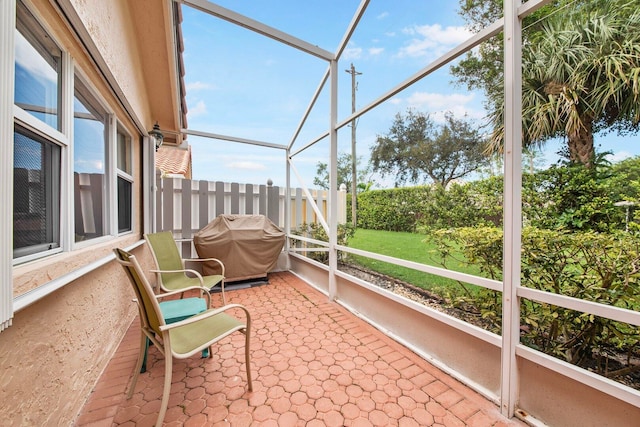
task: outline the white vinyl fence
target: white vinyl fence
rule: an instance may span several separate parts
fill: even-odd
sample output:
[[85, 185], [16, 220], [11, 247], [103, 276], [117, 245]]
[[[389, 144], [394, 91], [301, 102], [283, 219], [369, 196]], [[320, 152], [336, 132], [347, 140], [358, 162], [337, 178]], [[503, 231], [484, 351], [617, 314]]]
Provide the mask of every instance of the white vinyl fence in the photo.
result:
[[[269, 182], [265, 185], [246, 184], [190, 180], [178, 178], [162, 178], [158, 175], [156, 179], [156, 231], [172, 231], [177, 239], [191, 240], [194, 234], [205, 226], [220, 214], [257, 214], [264, 215], [281, 228], [285, 228], [286, 188], [274, 186]], [[312, 223], [318, 221], [314, 210], [302, 189], [291, 189], [290, 224], [292, 231], [304, 223]], [[314, 201], [326, 219], [328, 211], [328, 190], [310, 190]], [[343, 189], [338, 196], [338, 223], [346, 223], [346, 193]], [[190, 242], [185, 242], [182, 249], [185, 256], [190, 252]]]

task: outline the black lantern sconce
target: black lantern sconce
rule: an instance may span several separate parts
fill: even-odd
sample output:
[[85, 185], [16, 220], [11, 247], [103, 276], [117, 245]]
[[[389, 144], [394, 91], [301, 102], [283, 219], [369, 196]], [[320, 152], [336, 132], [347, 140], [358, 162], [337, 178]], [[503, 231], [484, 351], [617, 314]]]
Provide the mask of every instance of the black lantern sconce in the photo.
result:
[[149, 135], [154, 139], [156, 152], [162, 144], [163, 142], [164, 136], [159, 126], [157, 120], [150, 132], [149, 130]]

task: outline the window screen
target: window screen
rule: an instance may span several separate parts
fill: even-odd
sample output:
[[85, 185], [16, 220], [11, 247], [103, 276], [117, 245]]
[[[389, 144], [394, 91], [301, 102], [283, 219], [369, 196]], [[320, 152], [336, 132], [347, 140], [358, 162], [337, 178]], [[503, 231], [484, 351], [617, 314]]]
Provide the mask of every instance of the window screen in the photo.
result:
[[14, 132], [14, 223], [13, 242], [14, 258], [60, 247], [60, 172], [61, 148], [30, 132], [20, 126], [16, 126]]

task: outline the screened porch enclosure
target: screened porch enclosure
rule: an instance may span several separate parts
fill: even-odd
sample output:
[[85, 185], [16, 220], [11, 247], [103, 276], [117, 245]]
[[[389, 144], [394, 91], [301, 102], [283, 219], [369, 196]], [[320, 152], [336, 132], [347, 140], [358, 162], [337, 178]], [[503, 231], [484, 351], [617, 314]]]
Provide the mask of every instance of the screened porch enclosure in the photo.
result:
[[[184, 9], [192, 9], [224, 23], [221, 28], [250, 32], [279, 43], [285, 48], [324, 63], [325, 69], [298, 124], [290, 130], [290, 142], [284, 143], [193, 128], [180, 130], [184, 135], [218, 144], [237, 144], [279, 157], [285, 173], [285, 192], [296, 186], [306, 199], [315, 219], [329, 236], [327, 242], [296, 235], [291, 206], [283, 208], [283, 224], [288, 236], [285, 252], [287, 267], [326, 295], [436, 365], [495, 402], [505, 416], [557, 425], [577, 425], [603, 422], [622, 425], [640, 416], [640, 393], [632, 388], [546, 355], [520, 343], [520, 305], [523, 300], [556, 306], [618, 321], [633, 326], [640, 326], [639, 312], [521, 287], [522, 215], [522, 33], [522, 19], [552, 2], [544, 0], [531, 0], [525, 3], [504, 1], [504, 16], [476, 32], [411, 75], [397, 76], [396, 85], [379, 89], [379, 94], [359, 108], [339, 104], [338, 80], [345, 78], [345, 62], [340, 62], [359, 24], [376, 2], [364, 0], [354, 6], [355, 11], [344, 29], [337, 49], [330, 51], [237, 12], [203, 0], [185, 0], [179, 2]], [[392, 102], [396, 96], [453, 63], [485, 41], [503, 37], [504, 88], [503, 213], [503, 281], [497, 281], [351, 248], [338, 244], [339, 198], [337, 162], [342, 141], [348, 140], [353, 124]], [[400, 265], [425, 273], [457, 280], [502, 293], [502, 332], [495, 334], [402, 297], [340, 270], [338, 262], [340, 254], [351, 254]], [[321, 154], [328, 164], [329, 186], [326, 210], [316, 204], [303, 170], [308, 167], [301, 158], [310, 152]], [[305, 126], [316, 114], [323, 115], [326, 126], [320, 134], [306, 135]], [[310, 258], [306, 244], [313, 245], [328, 253], [328, 263], [320, 263]], [[182, 228], [182, 237], [188, 239], [194, 231]], [[284, 204], [293, 203], [290, 194]]]

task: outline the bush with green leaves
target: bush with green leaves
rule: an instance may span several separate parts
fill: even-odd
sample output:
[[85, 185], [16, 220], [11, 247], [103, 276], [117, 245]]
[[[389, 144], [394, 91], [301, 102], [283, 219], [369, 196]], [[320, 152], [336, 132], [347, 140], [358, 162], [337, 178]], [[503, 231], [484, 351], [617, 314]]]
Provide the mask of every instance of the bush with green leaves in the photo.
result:
[[358, 196], [358, 226], [362, 228], [381, 230], [415, 232], [418, 227], [438, 228], [467, 226], [472, 224], [499, 225], [502, 219], [502, 184], [500, 178], [495, 177], [470, 183], [453, 183], [446, 189], [440, 186], [425, 186], [369, 191]]
[[[540, 228], [606, 232], [625, 229], [627, 224], [632, 231], [640, 228], [637, 220], [640, 216], [640, 157], [629, 159], [614, 165], [608, 164], [605, 153], [596, 158], [591, 169], [565, 160], [545, 170], [523, 175], [522, 199], [524, 224]], [[419, 227], [432, 229], [484, 225], [501, 226], [503, 213], [503, 179], [500, 175], [468, 183], [454, 183], [445, 188], [438, 186], [425, 186], [369, 191], [358, 196], [358, 227], [379, 230], [414, 232]], [[614, 205], [621, 200], [639, 204], [630, 208], [628, 223], [626, 217], [626, 208]]]
[[425, 204], [431, 197], [433, 191], [431, 186], [411, 187], [369, 191], [358, 195], [358, 227], [377, 230], [400, 231], [414, 232], [418, 219], [425, 211]]
[[[633, 233], [568, 232], [564, 230], [548, 230], [525, 226], [522, 235], [522, 286], [598, 303], [634, 310], [640, 309], [640, 236]], [[525, 300], [521, 304], [522, 342], [532, 347], [579, 365], [599, 354], [613, 349], [630, 352], [635, 351], [640, 339], [637, 328], [611, 320], [546, 304]], [[463, 261], [480, 266], [483, 275], [498, 280], [502, 280], [502, 230], [492, 227], [470, 227], [466, 228], [431, 230], [427, 236], [437, 244], [438, 251], [445, 261], [461, 256]], [[485, 321], [489, 321], [495, 333], [500, 331], [501, 300], [498, 293], [487, 290], [474, 295], [474, 301], [465, 300], [467, 304], [475, 304]]]
[[[305, 237], [325, 242], [329, 241], [327, 233], [320, 223], [303, 223], [295, 230], [295, 234]], [[295, 239], [291, 239], [292, 243], [295, 247], [299, 247], [303, 246], [308, 249], [318, 248], [321, 250], [315, 251], [309, 251], [306, 255], [310, 258], [323, 263], [327, 263], [329, 255], [324, 246], [312, 243], [303, 242]], [[340, 245], [347, 245], [348, 239], [354, 235], [355, 229], [351, 223], [347, 223], [343, 224], [338, 224], [337, 231], [337, 243]]]
[[607, 232], [624, 227], [623, 210], [614, 205], [619, 196], [614, 185], [611, 166], [606, 160], [604, 155], [600, 155], [595, 159], [592, 167], [587, 168], [580, 164], [568, 162], [562, 162], [547, 169], [524, 177], [523, 182], [523, 209], [527, 223], [540, 228]]

